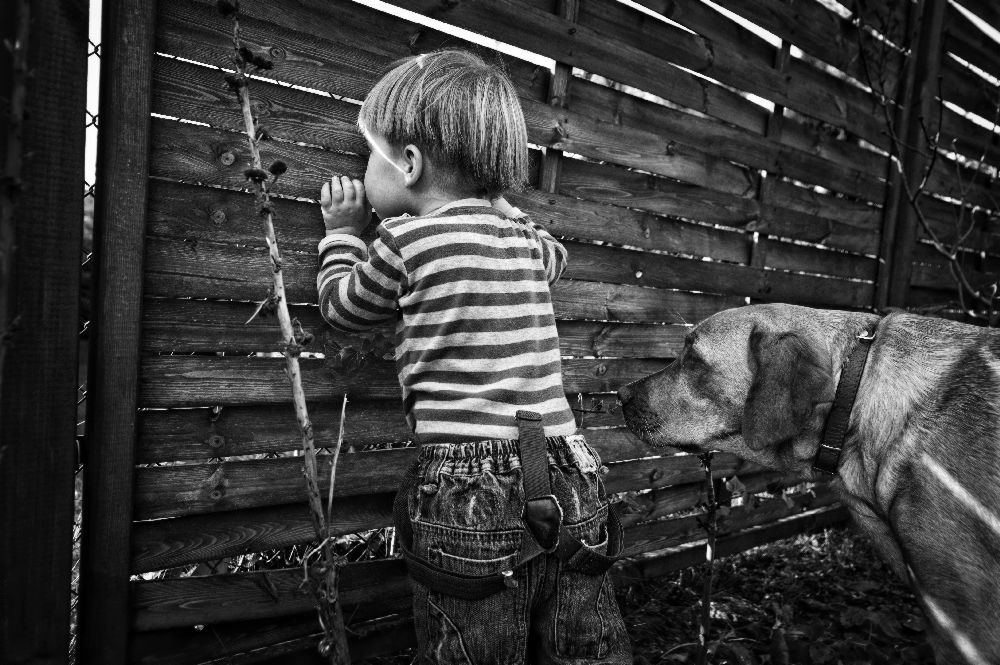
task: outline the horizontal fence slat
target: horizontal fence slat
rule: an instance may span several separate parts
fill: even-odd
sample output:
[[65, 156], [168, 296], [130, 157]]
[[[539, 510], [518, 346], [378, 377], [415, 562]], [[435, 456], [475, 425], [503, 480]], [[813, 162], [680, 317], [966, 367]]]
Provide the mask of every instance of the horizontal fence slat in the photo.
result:
[[[841, 141], [837, 145], [818, 134], [808, 136], [808, 149], [796, 147], [741, 128], [667, 107], [575, 76], [570, 81], [567, 97], [567, 106], [604, 123], [653, 130], [668, 137], [668, 145], [693, 146], [736, 163], [745, 164], [777, 176], [787, 176], [879, 202], [884, 195], [885, 160], [878, 153]], [[785, 118], [786, 126], [798, 125], [798, 135], [807, 132], [806, 127], [793, 118]]]
[[[322, 0], [291, 3], [244, 3], [240, 13], [241, 39], [252, 49], [266, 53], [276, 64], [272, 70], [257, 72], [260, 76], [361, 101], [392, 62], [400, 58], [445, 47], [474, 47], [462, 39], [347, 0]], [[171, 2], [158, 5], [157, 51], [216, 66], [228, 66], [232, 57], [232, 36], [230, 22], [219, 14], [213, 1], [197, 0], [189, 2]], [[501, 64], [523, 92], [541, 101], [547, 94], [548, 78], [547, 69], [494, 52], [489, 58]]]
[[[276, 320], [272, 316], [246, 324], [258, 306], [253, 303], [149, 299], [143, 314], [143, 349], [148, 352], [220, 352], [281, 351], [282, 344]], [[556, 321], [562, 355], [571, 356], [674, 358], [683, 344], [683, 337], [689, 330], [688, 326], [575, 321]], [[389, 325], [376, 327], [373, 332], [351, 335], [335, 331], [322, 321], [317, 306], [295, 306], [290, 309], [290, 315], [300, 323], [303, 329], [316, 336], [306, 349], [329, 354], [341, 347], [349, 347], [361, 352], [366, 340], [382, 339], [382, 352], [392, 353], [393, 332]]]
[[[212, 625], [205, 630], [195, 630], [189, 627], [139, 632], [133, 635], [130, 645], [130, 662], [146, 665], [193, 665], [197, 663], [243, 663], [239, 656], [273, 644], [295, 644], [303, 649], [314, 647], [320, 636], [314, 611], [306, 614]], [[847, 520], [847, 510], [840, 505], [812, 510], [765, 525], [752, 527], [738, 533], [721, 536], [716, 543], [717, 556], [730, 556], [762, 544], [794, 535], [842, 525]], [[698, 564], [704, 560], [704, 543], [695, 543], [673, 548], [655, 557], [626, 561], [612, 569], [612, 575], [618, 585], [657, 577]], [[368, 657], [393, 653], [413, 645], [412, 626], [405, 617], [398, 619], [390, 617], [385, 620], [386, 627], [364, 633], [365, 637], [352, 644], [352, 657]]]
[[[707, 40], [662, 21], [650, 21], [646, 15], [623, 4], [588, 0], [580, 3], [578, 30], [570, 41], [579, 49], [598, 49], [591, 41], [600, 39], [617, 49], [623, 44], [633, 45], [648, 60], [669, 62], [696, 72], [729, 86], [743, 90], [837, 126], [841, 126], [875, 144], [884, 145], [886, 141], [874, 99], [860, 88], [797, 59], [791, 60], [787, 71], [781, 73], [772, 66], [773, 58], [767, 61], [744, 55], [745, 44], [761, 41], [761, 37], [748, 30], [743, 30], [739, 38], [731, 42]], [[633, 64], [638, 56], [629, 51], [617, 55]], [[518, 2], [497, 3], [517, 7]], [[479, 27], [489, 34], [490, 28]], [[504, 37], [515, 38], [505, 31]], [[604, 63], [593, 63], [607, 69]], [[587, 70], [584, 65], [569, 61]], [[590, 70], [602, 74], [602, 69]], [[572, 56], [580, 57], [574, 50]]]
[[[842, 524], [848, 520], [848, 510], [840, 505], [819, 508], [779, 520], [773, 523], [752, 527], [742, 532], [721, 537], [716, 542], [715, 552], [717, 557], [729, 556], [773, 541]], [[646, 579], [652, 579], [702, 563], [705, 559], [705, 546], [702, 541], [669, 549], [658, 556], [626, 561], [611, 573], [617, 582], [623, 584]]]
[[[826, 486], [820, 486], [805, 492], [787, 495], [783, 498], [769, 499], [730, 509], [723, 514], [717, 516], [720, 535], [737, 532], [750, 527], [768, 523], [809, 510], [831, 505], [837, 501], [835, 493]], [[624, 555], [630, 557], [652, 551], [675, 547], [691, 541], [705, 538], [704, 514], [676, 518], [644, 523], [628, 529]]]
[[[141, 467], [136, 470], [135, 495], [135, 519], [142, 520], [297, 503], [303, 498], [302, 460], [299, 456], [248, 460], [223, 460], [206, 463]], [[699, 469], [697, 459], [686, 456], [639, 458], [655, 453], [638, 443], [624, 430], [588, 430], [588, 440], [612, 469], [605, 480], [608, 491], [614, 492], [648, 489], [697, 480]], [[416, 454], [415, 448], [396, 449], [340, 454], [334, 497], [358, 496], [394, 491]], [[726, 455], [717, 462], [719, 473], [738, 473], [759, 468]], [[331, 455], [319, 455], [319, 483], [326, 492]]]
[[[229, 406], [217, 411], [209, 408], [148, 410], [140, 411], [137, 450], [137, 461], [146, 464], [169, 461], [202, 461], [214, 458], [265, 454], [298, 450], [301, 446], [301, 438], [289, 405], [262, 404], [253, 406]], [[413, 435], [404, 418], [402, 405], [399, 400], [377, 401], [351, 401], [347, 405], [343, 445], [345, 450], [383, 447], [411, 440]], [[621, 412], [615, 407], [616, 395], [586, 395], [580, 404], [576, 395], [570, 395], [570, 403], [585, 428], [623, 427]], [[339, 433], [341, 404], [339, 398], [323, 402], [311, 401], [308, 406], [317, 447], [333, 447]], [[590, 429], [587, 437], [608, 449], [605, 456], [615, 460], [646, 456], [644, 448], [618, 430]]]
[[840, 252], [772, 240], [767, 241], [766, 259], [768, 267], [778, 269], [830, 275], [874, 282], [877, 275], [878, 259]]
[[[570, 259], [564, 278], [675, 289], [688, 289], [713, 293], [834, 306], [863, 307], [871, 301], [871, 285], [848, 282], [831, 282], [811, 276], [782, 274], [779, 280], [773, 272], [730, 263], [712, 262], [591, 244], [565, 241]], [[214, 298], [251, 301], [264, 299], [268, 288], [269, 262], [264, 248], [243, 248], [213, 243], [149, 237], [146, 244], [146, 296]], [[283, 269], [289, 302], [315, 302], [315, 278], [317, 259], [315, 254], [284, 252]]]
[[[944, 47], [955, 55], [990, 75], [996, 78], [1000, 78], [1000, 58], [996, 42], [982, 30], [976, 26], [961, 12], [949, 6], [945, 20], [945, 34]], [[996, 28], [996, 23], [990, 27]]]
[[[315, 541], [310, 512], [305, 504], [290, 504], [202, 515], [194, 515], [135, 523], [132, 534], [132, 572], [137, 573], [165, 569], [197, 562], [277, 549]], [[627, 526], [662, 518], [679, 511], [691, 509], [704, 502], [704, 483], [700, 480], [655, 489], [630, 499], [622, 515], [622, 523]], [[392, 526], [392, 493], [336, 499], [333, 504], [331, 534], [340, 535]], [[744, 492], [756, 492], [780, 486], [787, 479], [782, 473], [773, 471], [742, 471], [739, 476]], [[735, 474], [732, 465], [727, 464], [713, 473], [718, 477], [730, 477]]]
[[[132, 629], [139, 631], [231, 621], [263, 619], [307, 612], [314, 609], [312, 594], [303, 583], [303, 571], [300, 567], [291, 569], [136, 582], [132, 584], [133, 598]], [[344, 565], [339, 568], [339, 601], [344, 609], [344, 617], [375, 616], [393, 610], [405, 610], [410, 602], [410, 583], [405, 573], [405, 565], [401, 559], [385, 559]]]
[[[302, 587], [302, 569], [298, 568], [264, 572], [137, 582], [133, 584], [133, 628], [140, 631], [190, 625], [263, 618], [300, 613], [311, 608], [312, 599]], [[395, 559], [342, 566], [341, 601], [346, 607], [367, 601], [376, 604], [389, 602], [398, 607], [409, 591], [409, 583], [403, 573], [401, 560]], [[832, 503], [832, 492], [821, 490], [815, 494], [809, 492], [764, 502], [759, 505], [733, 508], [719, 521], [720, 535], [724, 536]], [[656, 538], [655, 543], [681, 544], [704, 534], [703, 528], [697, 524], [697, 515], [626, 528], [627, 552], [649, 551], [651, 535]]]
[[[291, 400], [283, 358], [224, 356], [157, 356], [144, 358], [140, 370], [139, 406], [143, 408], [164, 408], [281, 403]], [[402, 398], [394, 365], [391, 361], [371, 361], [359, 367], [337, 367], [326, 359], [302, 357], [300, 361], [303, 388], [309, 399], [339, 400], [343, 394], [361, 400]], [[665, 367], [665, 361], [639, 359], [567, 359], [562, 362], [564, 388], [570, 393], [612, 392], [621, 386]]]
[[619, 168], [576, 160], [563, 160], [558, 185], [558, 193], [608, 204], [645, 210], [658, 214], [677, 216], [749, 231], [758, 231], [858, 252], [873, 253], [877, 252], [880, 209], [830, 196], [822, 196], [779, 180], [775, 180], [769, 205], [762, 205], [753, 198], [728, 195]]
[[[198, 515], [141, 522], [133, 524], [131, 573], [137, 573], [166, 569], [183, 565], [253, 552], [261, 552], [317, 541], [308, 505], [301, 503], [231, 511], [208, 515]], [[331, 511], [331, 535], [348, 534], [392, 525], [393, 492], [335, 499]]]
[[[707, 256], [721, 260], [740, 261], [746, 254], [742, 235], [733, 232], [661, 217], [645, 212], [582, 200], [558, 194], [528, 190], [508, 195], [508, 199], [556, 236], [610, 242], [644, 249]], [[263, 248], [262, 227], [252, 195], [246, 192], [152, 179], [147, 229], [150, 234], [157, 237]], [[277, 239], [282, 250], [308, 253], [315, 252], [317, 244], [324, 234], [320, 213], [317, 204], [285, 199], [275, 202]]]

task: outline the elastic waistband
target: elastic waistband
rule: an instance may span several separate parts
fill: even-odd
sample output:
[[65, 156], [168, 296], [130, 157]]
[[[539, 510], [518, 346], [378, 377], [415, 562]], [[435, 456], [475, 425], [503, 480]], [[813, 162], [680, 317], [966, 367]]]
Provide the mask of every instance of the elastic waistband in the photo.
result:
[[[476, 441], [463, 443], [421, 443], [418, 455], [418, 462], [425, 470], [429, 467], [451, 473], [477, 473], [486, 468], [501, 471], [521, 467], [519, 441], [514, 439]], [[584, 470], [594, 470], [600, 466], [600, 460], [581, 434], [564, 436], [546, 437], [546, 446], [550, 463], [562, 466], [570, 465], [577, 466]]]

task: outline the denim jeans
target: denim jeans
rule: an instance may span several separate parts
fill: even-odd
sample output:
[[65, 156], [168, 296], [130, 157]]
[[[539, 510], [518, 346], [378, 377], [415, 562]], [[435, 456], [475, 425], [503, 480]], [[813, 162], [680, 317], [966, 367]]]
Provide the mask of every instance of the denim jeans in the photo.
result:
[[[570, 569], [554, 555], [540, 555], [515, 571], [511, 587], [484, 599], [471, 601], [435, 592], [414, 581], [414, 612], [420, 662], [450, 665], [632, 663], [631, 648], [608, 574], [589, 575]], [[418, 459], [418, 480], [408, 499], [414, 553], [451, 572], [480, 576], [515, 568], [524, 533], [521, 515], [525, 501], [517, 441], [496, 440], [457, 444], [422, 444]], [[569, 533], [597, 551], [606, 552], [608, 504], [604, 499], [600, 460], [581, 435], [547, 438], [550, 479]]]

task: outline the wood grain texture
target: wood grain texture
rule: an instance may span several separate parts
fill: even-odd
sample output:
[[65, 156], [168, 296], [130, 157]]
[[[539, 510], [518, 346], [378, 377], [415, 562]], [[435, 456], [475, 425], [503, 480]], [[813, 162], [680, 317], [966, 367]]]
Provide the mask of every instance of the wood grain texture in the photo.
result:
[[[133, 527], [132, 574], [255, 552], [261, 552], [312, 542], [315, 538], [306, 504], [289, 504], [200, 515], [193, 515], [138, 523]], [[663, 518], [680, 511], [693, 508], [704, 501], [704, 483], [700, 480], [655, 489], [630, 499], [622, 515], [622, 522], [626, 526]], [[352, 533], [392, 526], [392, 493], [338, 499], [334, 502], [332, 531], [335, 535]], [[745, 491], [754, 492], [779, 487], [785, 479], [779, 472], [767, 471], [754, 472], [749, 466], [739, 476]], [[719, 477], [731, 477], [735, 470], [732, 464], [725, 464], [715, 473]]]
[[[738, 89], [744, 90], [838, 127], [843, 127], [877, 145], [887, 145], [876, 110], [876, 100], [858, 87], [800, 60], [790, 61], [787, 73], [779, 73], [772, 68], [773, 56], [765, 59], [744, 54], [746, 45], [761, 41], [760, 37], [743, 28], [732, 27], [725, 36], [742, 33], [732, 41], [708, 39], [647, 16], [623, 4], [591, 1], [582, 2], [579, 19], [580, 31], [575, 33], [577, 48], [595, 48], [579, 33], [588, 29], [610, 43], [632, 45], [648, 59], [676, 64]], [[631, 60], [636, 56], [623, 52], [620, 57]], [[717, 22], [729, 21], [719, 14]]]
[[[254, 573], [142, 582], [133, 583], [133, 626], [138, 631], [224, 621], [250, 620], [301, 613], [309, 609], [309, 596], [300, 588], [301, 568]], [[366, 614], [372, 615], [405, 608], [410, 584], [403, 574], [401, 560], [394, 559], [347, 565], [342, 568], [341, 597], [346, 616], [350, 616], [352, 607], [357, 606]], [[832, 494], [828, 489], [789, 496], [789, 501], [777, 499], [755, 505], [733, 508], [720, 521], [721, 535], [728, 535], [832, 504]], [[626, 528], [627, 552], [636, 553], [687, 543], [704, 533], [695, 516]]]
[[577, 77], [570, 82], [567, 105], [582, 114], [607, 123], [655, 131], [662, 135], [672, 150], [682, 150], [696, 145], [700, 150], [736, 163], [767, 170], [769, 174], [790, 177], [879, 202], [883, 196], [881, 180], [885, 171], [884, 157], [846, 141], [836, 141], [798, 121], [789, 120], [789, 138], [777, 140], [766, 137], [755, 132], [665, 106]]
[[[73, 562], [74, 488], [77, 378], [79, 339], [80, 273], [85, 145], [84, 114], [87, 98], [87, 1], [80, 0], [6, 2], [0, 10], [0, 35], [5, 46], [0, 61], [0, 97], [5, 119], [0, 148], [3, 159], [3, 208], [0, 250], [0, 454], [0, 663], [56, 663], [66, 660], [71, 626], [71, 571]], [[103, 562], [91, 558], [88, 573], [99, 569]], [[124, 597], [117, 597], [111, 610], [123, 609]], [[94, 633], [103, 633], [100, 622], [90, 623]], [[99, 531], [89, 545], [103, 544]], [[121, 616], [110, 615], [108, 625], [114, 626]], [[108, 520], [122, 526], [117, 515]], [[118, 477], [108, 483], [120, 487]]]
[[748, 190], [744, 196], [735, 196], [716, 192], [633, 171], [577, 160], [564, 160], [561, 170], [558, 193], [588, 200], [721, 225], [744, 231], [759, 231], [773, 235], [824, 244], [858, 253], [874, 253], [878, 247], [879, 209], [871, 205], [817, 193], [781, 180], [774, 182], [770, 203], [763, 206], [753, 198], [756, 190]]
[[[261, 351], [281, 351], [281, 344], [274, 321], [269, 318], [246, 324], [256, 309], [256, 304], [218, 301], [167, 301], [150, 299], [144, 315], [143, 338], [144, 349], [151, 352], [213, 352], [242, 353]], [[576, 321], [556, 321], [562, 356], [674, 358], [683, 344], [683, 337], [690, 328], [685, 326]], [[394, 333], [389, 326], [379, 326], [372, 332], [356, 335], [337, 333], [322, 321], [317, 307], [298, 306], [290, 309], [293, 318], [316, 337], [306, 349], [331, 354], [342, 348], [351, 348], [362, 354], [367, 345], [378, 344], [382, 353], [392, 354]]]

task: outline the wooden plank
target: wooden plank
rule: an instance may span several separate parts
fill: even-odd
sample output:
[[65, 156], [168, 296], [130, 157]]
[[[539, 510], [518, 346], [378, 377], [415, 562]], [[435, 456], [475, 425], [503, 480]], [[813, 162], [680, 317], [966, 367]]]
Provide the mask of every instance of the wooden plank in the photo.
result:
[[[865, 80], [860, 62], [859, 35], [851, 21], [840, 16], [821, 4], [812, 0], [798, 0], [782, 3], [772, 3], [761, 0], [727, 0], [724, 7], [782, 39], [792, 43], [806, 53], [819, 59], [859, 80]], [[712, 29], [712, 24], [722, 22], [717, 19], [713, 21], [711, 16], [704, 17], [692, 10], [696, 2], [671, 2], [667, 0], [639, 0], [641, 4], [661, 13], [702, 34], [714, 38], [718, 31]], [[866, 36], [865, 44], [870, 48], [871, 40]], [[895, 71], [889, 71], [889, 77], [894, 78]]]
[[[286, 617], [210, 625], [201, 630], [188, 627], [136, 633], [130, 645], [130, 662], [134, 665], [247, 665], [263, 663], [273, 665], [323, 665], [324, 661], [318, 654], [317, 647], [323, 634], [314, 612]], [[348, 642], [351, 658], [355, 662], [381, 655], [388, 655], [416, 645], [412, 618], [406, 614], [378, 618], [351, 626]]]
[[877, 274], [877, 259], [848, 253], [770, 240], [767, 243], [767, 266], [775, 269], [835, 276], [844, 278], [857, 279], [873, 282]]
[[[835, 505], [814, 510], [780, 520], [772, 524], [763, 525], [721, 538], [716, 541], [716, 557], [729, 556], [769, 542], [842, 524], [847, 521], [849, 515], [846, 507]], [[653, 579], [699, 564], [705, 560], [705, 546], [703, 541], [666, 550], [660, 556], [625, 561], [611, 573], [617, 584], [625, 584], [646, 579]]]
[[[139, 406], [143, 408], [165, 408], [285, 403], [289, 400], [282, 358], [219, 356], [159, 356], [145, 358], [142, 364]], [[304, 391], [314, 400], [339, 400], [344, 393], [357, 400], [400, 399], [400, 390], [394, 365], [391, 361], [371, 361], [359, 367], [336, 367], [318, 358], [301, 358]], [[664, 367], [667, 363], [661, 360], [617, 359], [567, 359], [562, 362], [564, 387], [570, 393], [610, 392], [627, 383]]]
[[[274, 70], [259, 72], [260, 76], [355, 100], [362, 100], [392, 62], [401, 58], [446, 47], [478, 48], [461, 39], [346, 0], [331, 0], [327, 2], [265, 3], [245, 3], [240, 12], [241, 37], [250, 48], [268, 53], [275, 63]], [[231, 30], [227, 19], [219, 15], [214, 2], [196, 0], [187, 2], [161, 3], [157, 17], [157, 51], [214, 66], [227, 66], [232, 56]], [[499, 54], [491, 54], [490, 59], [503, 67], [517, 84], [522, 94], [537, 100], [545, 100], [548, 87], [547, 69]]]
[[[525, 99], [523, 103], [530, 141], [536, 144], [567, 150], [595, 159], [607, 160], [719, 189], [738, 193], [747, 187], [748, 178], [743, 169], [692, 148], [671, 149], [659, 135], [639, 129], [610, 126], [575, 113], [541, 102]], [[355, 104], [261, 81], [254, 89], [254, 101], [272, 137], [281, 140], [307, 143], [324, 148], [363, 154], [368, 151], [355, 123], [359, 106]], [[220, 83], [221, 71], [161, 57], [157, 59], [153, 112], [195, 120], [232, 132], [240, 128], [239, 116], [234, 111], [230, 92]], [[198, 174], [192, 171], [186, 178], [198, 178]], [[234, 166], [246, 165], [241, 158]], [[214, 142], [206, 134], [205, 143]], [[190, 143], [186, 143], [184, 150], [190, 150]]]
[[934, 90], [935, 94], [966, 111], [974, 113], [985, 119], [988, 123], [992, 124], [997, 115], [994, 88], [986, 79], [950, 57], [945, 57], [942, 62], [942, 76]]
[[[701, 117], [646, 100], [577, 77], [570, 82], [568, 107], [603, 123], [640, 128], [660, 134], [672, 151], [689, 150], [695, 147], [705, 153], [781, 176], [786, 176], [871, 200], [880, 201], [882, 196], [881, 178], [885, 172], [884, 158], [873, 152], [841, 141], [835, 144], [827, 137], [798, 123], [797, 131], [790, 129], [797, 139], [771, 138], [709, 118]], [[788, 145], [792, 139], [809, 146]], [[754, 184], [744, 179], [744, 192]]]
[[553, 300], [557, 317], [597, 320], [694, 324], [716, 312], [745, 304], [742, 297], [694, 293], [627, 285], [561, 279], [552, 288]]
[[[204, 515], [197, 515], [136, 523], [133, 528], [131, 573], [136, 574], [254, 552], [259, 552], [312, 542], [316, 538], [307, 504], [301, 503], [266, 507]], [[392, 503], [395, 493], [387, 493], [337, 499], [333, 502], [331, 534], [336, 535], [360, 532], [392, 525]]]
[[[133, 627], [139, 631], [197, 624], [270, 618], [304, 612], [310, 608], [311, 598], [301, 587], [301, 568], [262, 572], [139, 582], [133, 584]], [[402, 562], [397, 559], [350, 564], [342, 568], [341, 601], [345, 606], [345, 615], [350, 616], [350, 606], [367, 601], [384, 611], [404, 604], [410, 586], [403, 575]], [[789, 503], [779, 499], [762, 504], [731, 509], [720, 521], [721, 532], [726, 535], [804, 512], [811, 507], [822, 507], [833, 502], [829, 492], [820, 492], [817, 496], [807, 493], [790, 497]], [[626, 530], [627, 552], [647, 551], [658, 544], [673, 546], [687, 542], [703, 533], [695, 515], [687, 518], [657, 522], [652, 526], [637, 526]], [[650, 536], [659, 540], [646, 542]]]
[[[205, 561], [282, 548], [310, 542], [315, 538], [306, 504], [290, 504], [137, 523], [133, 528], [132, 557], [132, 574], [160, 570]], [[698, 481], [659, 488], [631, 499], [621, 519], [625, 526], [658, 519], [696, 506], [704, 500], [704, 482]], [[392, 526], [392, 493], [335, 499], [333, 513], [335, 517], [332, 529], [333, 534], [353, 533]], [[778, 485], [785, 478], [781, 473], [772, 471], [749, 472], [739, 474], [746, 492], [755, 492]], [[734, 471], [730, 463], [715, 471], [717, 477], [731, 477]]]
[[[506, 0], [488, 3], [472, 3], [448, 6], [442, 10], [434, 0], [398, 1], [392, 3], [455, 25], [485, 34], [502, 41], [642, 89], [698, 111], [744, 127], [760, 127], [759, 109], [735, 92], [683, 71], [631, 45], [631, 41], [617, 42], [583, 26], [573, 26], [545, 11], [525, 3]], [[525, 24], [532, 24], [532, 31], [524, 31]], [[703, 47], [696, 50], [704, 57], [706, 51]]]
[[[219, 457], [233, 457], [295, 451], [302, 447], [293, 415], [288, 405], [259, 405], [251, 407], [226, 407], [216, 413], [209, 409], [148, 410], [140, 412], [137, 448], [137, 462], [145, 464], [168, 461], [202, 461]], [[414, 436], [405, 421], [402, 405], [399, 401], [352, 401], [348, 403], [344, 432], [344, 449], [361, 450], [409, 441]], [[341, 400], [308, 403], [317, 447], [333, 447], [339, 432]]]
[[577, 160], [566, 160], [561, 169], [559, 193], [618, 206], [641, 209], [657, 214], [676, 216], [730, 227], [744, 231], [755, 230], [773, 235], [819, 243], [858, 252], [873, 253], [878, 243], [877, 235], [879, 211], [872, 206], [831, 196], [824, 196], [783, 181], [775, 181], [772, 204], [762, 206], [750, 196], [735, 197], [636, 172]]
[[[132, 630], [141, 631], [231, 621], [266, 619], [304, 613], [313, 609], [313, 600], [310, 592], [302, 583], [302, 571], [300, 567], [273, 571], [136, 582], [132, 584]], [[343, 605], [345, 616], [377, 616], [387, 610], [405, 609], [410, 603], [410, 585], [401, 559], [387, 559], [348, 564], [340, 568], [339, 599]]]
[[984, 21], [988, 25], [995, 26], [1000, 25], [1000, 7], [991, 0], [960, 0], [959, 4]]
[[[136, 633], [129, 650], [129, 664], [142, 665], [325, 665], [317, 649], [324, 634], [314, 613], [280, 618], [238, 622], [234, 624], [216, 624], [199, 631], [189, 627]], [[416, 646], [416, 637], [413, 631], [413, 619], [407, 614], [397, 614], [370, 620], [353, 625], [347, 639], [352, 662], [394, 653]]]
[[[763, 61], [743, 56], [744, 45], [761, 38], [746, 29], [737, 41], [730, 43], [710, 41], [662, 21], [650, 20], [642, 13], [619, 3], [582, 2], [580, 12], [577, 48], [595, 48], [586, 37], [592, 34], [612, 44], [631, 44], [648, 59], [653, 58], [678, 65], [733, 87], [747, 91], [837, 126], [841, 126], [877, 145], [885, 145], [886, 139], [880, 128], [880, 117], [874, 112], [876, 100], [858, 87], [798, 60], [791, 62], [787, 74], [780, 74], [772, 68], [773, 56]], [[630, 53], [621, 53], [618, 57], [634, 62], [637, 57]], [[512, 2], [497, 3], [502, 6], [517, 4]]]
[[[946, 107], [943, 111], [942, 116], [940, 141], [966, 157], [993, 165], [1000, 164], [1000, 133], [981, 126], [962, 116]], [[995, 110], [988, 119], [991, 123], [996, 119], [1000, 120]]]
[[[298, 450], [299, 444], [287, 406], [281, 405], [228, 406], [217, 412], [207, 408], [195, 409], [149, 410], [141, 412], [137, 448], [138, 462], [145, 463], [172, 461], [205, 461], [213, 458], [246, 456]], [[349, 402], [345, 427], [345, 449], [366, 450], [397, 446], [412, 439], [412, 433], [405, 421], [401, 402], [395, 400], [380, 402]], [[626, 430], [587, 430], [588, 439], [610, 459], [627, 459], [649, 455], [648, 449], [629, 437]], [[584, 395], [584, 427], [624, 427], [620, 411], [611, 411], [616, 397], [612, 395]], [[340, 403], [336, 400], [309, 405], [319, 447], [332, 447], [339, 429]], [[571, 408], [577, 409], [577, 395], [570, 395]]]
[[[189, 464], [137, 468], [135, 497], [137, 519], [154, 519], [300, 503], [303, 497], [302, 460], [296, 457], [282, 457], [273, 459], [225, 460], [203, 464]], [[697, 481], [699, 467], [697, 458], [690, 456], [616, 460], [625, 451], [631, 456], [650, 453], [621, 430], [601, 437], [593, 436], [589, 439], [611, 470], [604, 480], [609, 492], [631, 491]], [[361, 496], [394, 491], [417, 452], [412, 448], [342, 454], [338, 463], [335, 497]], [[722, 475], [754, 471], [761, 468], [727, 456], [719, 458], [717, 472]], [[329, 473], [330, 455], [319, 455], [320, 486], [325, 488]], [[610, 444], [614, 439], [626, 442], [621, 451]]]
[[7, 2], [0, 8], [0, 33], [5, 47], [0, 62], [0, 97], [5, 119], [0, 151], [3, 156], [0, 234], [0, 464], [0, 663], [64, 663], [69, 648], [74, 506], [74, 485], [77, 377], [79, 336], [79, 298], [85, 143], [84, 121], [87, 95], [87, 35], [79, 20], [89, 11], [86, 0], [53, 1]]
[[[161, 119], [152, 119], [150, 176], [233, 189], [243, 189], [248, 185], [244, 173], [249, 166], [249, 148], [244, 135], [213, 128]], [[261, 144], [261, 157], [266, 165], [280, 159], [287, 164], [288, 170], [273, 189], [276, 195], [311, 198], [316, 196], [320, 184], [334, 172], [360, 178], [364, 175], [366, 160], [358, 155], [322, 150], [280, 141], [269, 141]]]
[[[947, 0], [926, 0], [919, 18], [919, 35], [913, 47], [914, 59], [912, 63], [914, 86], [907, 93], [909, 112], [915, 118], [932, 118], [935, 101], [933, 86], [940, 72], [943, 21], [947, 8]], [[896, 217], [892, 224], [894, 248], [889, 261], [890, 270], [886, 304], [892, 306], [905, 306], [911, 280], [912, 251], [916, 241], [917, 220], [913, 211], [903, 204], [906, 194], [902, 187], [894, 193]], [[925, 165], [925, 158], [917, 147], [923, 144], [923, 132], [935, 131], [934, 124], [927, 126], [923, 123], [912, 121], [906, 124], [906, 134], [900, 137], [902, 141], [900, 160], [903, 179], [911, 183], [918, 182]]]
[[84, 466], [83, 531], [81, 551], [78, 662], [123, 663], [127, 647], [129, 551], [139, 357], [140, 316], [144, 262], [144, 230], [151, 137], [150, 126], [151, 75], [155, 25], [155, 3], [120, 0], [102, 6], [100, 124], [97, 171], [99, 183], [95, 205], [96, 298], [93, 306], [95, 323], [90, 332], [87, 431], [89, 448]]
[[[716, 293], [853, 306], [867, 298], [865, 287], [837, 283], [835, 292], [817, 294], [818, 278], [800, 276], [774, 281], [768, 272], [724, 262], [711, 262], [571, 241], [564, 241], [571, 258], [564, 278], [676, 289], [688, 289]], [[145, 290], [147, 296], [190, 297], [258, 301], [263, 299], [267, 291], [266, 253], [262, 249], [234, 247], [207, 242], [186, 242], [150, 237], [146, 249], [147, 272]], [[284, 252], [283, 267], [289, 301], [295, 303], [312, 303], [315, 299], [315, 254]], [[663, 199], [655, 194], [651, 198], [658, 201]]]
[[[728, 231], [661, 217], [652, 214], [529, 189], [508, 195], [509, 200], [556, 236], [603, 241], [645, 249], [713, 257], [721, 260], [738, 261], [742, 255], [741, 236]], [[153, 179], [150, 183], [148, 233], [154, 236], [186, 240], [193, 243], [207, 242], [263, 248], [261, 225], [252, 196], [245, 192]], [[324, 232], [316, 204], [283, 199], [275, 205], [277, 212], [276, 229], [282, 250], [313, 254]]]
[[[1000, 59], [997, 52], [997, 44], [994, 40], [959, 11], [952, 9], [947, 16], [944, 39], [944, 47], [950, 52], [981, 70], [994, 77], [1000, 77]], [[992, 27], [997, 28], [995, 23]]]
[[[256, 308], [254, 303], [149, 299], [143, 315], [143, 349], [149, 352], [228, 352], [279, 351], [282, 344], [273, 318], [257, 319], [246, 325]], [[573, 321], [556, 321], [563, 356], [674, 358], [683, 344], [683, 337], [690, 328], [685, 326]], [[380, 326], [372, 332], [359, 335], [347, 335], [330, 329], [321, 319], [318, 308], [310, 306], [290, 307], [292, 317], [298, 320], [304, 329], [317, 337], [308, 347], [309, 351], [332, 353], [341, 347], [350, 347], [362, 352], [365, 343], [378, 345], [378, 352], [392, 354], [394, 333], [389, 325]]]
[[[806, 492], [786, 495], [782, 498], [765, 500], [730, 509], [717, 517], [720, 536], [736, 533], [753, 527], [771, 523], [809, 510], [833, 505], [837, 500], [836, 493], [824, 486]], [[624, 556], [631, 557], [651, 551], [662, 550], [705, 538], [704, 513], [646, 523], [628, 529]]]

